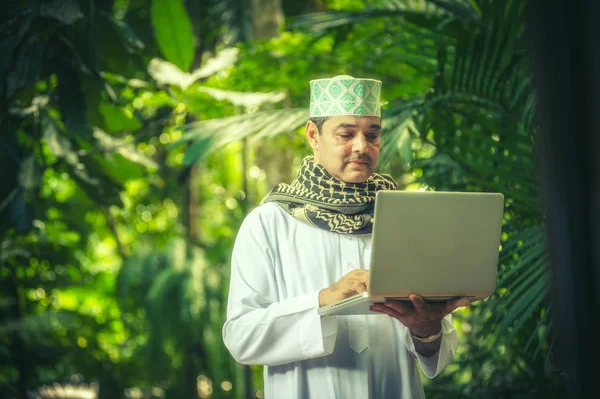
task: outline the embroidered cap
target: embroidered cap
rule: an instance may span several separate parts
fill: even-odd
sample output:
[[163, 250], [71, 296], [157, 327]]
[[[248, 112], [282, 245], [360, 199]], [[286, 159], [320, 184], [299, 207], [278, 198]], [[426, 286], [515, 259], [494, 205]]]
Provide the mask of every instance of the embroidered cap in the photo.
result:
[[382, 83], [378, 80], [361, 78], [356, 78], [346, 75], [341, 75], [331, 78], [310, 80], [310, 117], [320, 117], [345, 115], [376, 116], [381, 117], [381, 109], [380, 96]]

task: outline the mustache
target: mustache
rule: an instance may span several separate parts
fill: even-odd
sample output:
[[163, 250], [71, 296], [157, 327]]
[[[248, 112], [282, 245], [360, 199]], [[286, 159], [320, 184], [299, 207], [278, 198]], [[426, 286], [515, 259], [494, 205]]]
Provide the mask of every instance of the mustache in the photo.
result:
[[347, 160], [344, 160], [348, 163], [352, 162], [356, 162], [356, 161], [372, 163], [372, 161], [369, 155], [365, 154], [360, 154], [362, 155], [352, 155], [345, 159]]

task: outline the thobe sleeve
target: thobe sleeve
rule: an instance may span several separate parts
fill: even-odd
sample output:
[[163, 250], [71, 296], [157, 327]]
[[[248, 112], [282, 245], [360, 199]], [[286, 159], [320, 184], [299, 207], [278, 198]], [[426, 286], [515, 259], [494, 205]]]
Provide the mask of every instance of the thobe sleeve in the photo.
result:
[[327, 355], [333, 352], [336, 337], [337, 323], [334, 316], [320, 317], [317, 312], [318, 304], [318, 291], [309, 293], [296, 297], [279, 300], [273, 264], [274, 251], [270, 247], [265, 228], [259, 213], [255, 209], [245, 220], [238, 233], [232, 255], [231, 275], [227, 311], [227, 319], [223, 327], [223, 341], [233, 357], [242, 364], [278, 365]]
[[402, 325], [404, 332], [404, 342], [407, 349], [418, 361], [425, 376], [429, 378], [433, 378], [443, 371], [453, 359], [457, 345], [457, 335], [453, 323], [451, 313], [442, 320], [442, 341], [439, 351], [435, 354], [429, 357], [424, 357], [416, 351], [411, 335], [410, 330], [406, 327]]

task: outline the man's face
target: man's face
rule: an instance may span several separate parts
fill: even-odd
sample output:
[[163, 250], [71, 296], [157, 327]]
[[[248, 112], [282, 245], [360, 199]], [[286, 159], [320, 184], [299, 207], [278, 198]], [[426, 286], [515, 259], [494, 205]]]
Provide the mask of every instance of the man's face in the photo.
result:
[[329, 173], [339, 180], [350, 183], [358, 183], [365, 182], [370, 175], [374, 172], [377, 166], [381, 142], [380, 133], [381, 129], [380, 122], [380, 117], [370, 116], [335, 116], [327, 120], [323, 125], [319, 134], [316, 126], [310, 120], [307, 124], [306, 131], [309, 142], [313, 148], [315, 162], [324, 166]]

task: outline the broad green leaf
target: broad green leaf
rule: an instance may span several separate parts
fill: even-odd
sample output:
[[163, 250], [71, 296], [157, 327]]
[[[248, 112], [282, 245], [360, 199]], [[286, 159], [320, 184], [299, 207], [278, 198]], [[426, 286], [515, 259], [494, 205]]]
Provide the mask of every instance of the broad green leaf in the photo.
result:
[[192, 25], [187, 12], [181, 0], [152, 0], [151, 9], [151, 18], [158, 46], [161, 52], [168, 61], [174, 64], [180, 69], [187, 72], [192, 64], [194, 57], [194, 39]]
[[192, 84], [198, 80], [206, 78], [218, 72], [226, 69], [232, 66], [236, 62], [239, 51], [237, 48], [228, 48], [219, 52], [215, 57], [208, 60], [199, 68], [191, 73], [184, 72], [175, 65], [167, 61], [161, 60], [156, 58], [152, 59], [148, 65], [148, 72], [158, 83], [175, 85], [185, 90]]
[[115, 106], [107, 103], [102, 103], [100, 106], [100, 110], [104, 118], [105, 127], [108, 132], [113, 133], [127, 131], [133, 131], [137, 130], [142, 126], [141, 122], [134, 117], [131, 112], [124, 108]]

